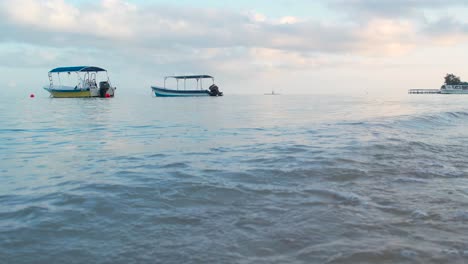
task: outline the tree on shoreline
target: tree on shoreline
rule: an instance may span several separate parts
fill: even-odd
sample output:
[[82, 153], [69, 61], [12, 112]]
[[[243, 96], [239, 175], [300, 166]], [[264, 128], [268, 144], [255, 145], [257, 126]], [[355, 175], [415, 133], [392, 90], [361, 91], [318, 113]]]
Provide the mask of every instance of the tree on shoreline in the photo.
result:
[[445, 81], [445, 84], [448, 85], [458, 85], [462, 84], [461, 79], [460, 81], [460, 77], [456, 76], [453, 74], [448, 74], [444, 77]]

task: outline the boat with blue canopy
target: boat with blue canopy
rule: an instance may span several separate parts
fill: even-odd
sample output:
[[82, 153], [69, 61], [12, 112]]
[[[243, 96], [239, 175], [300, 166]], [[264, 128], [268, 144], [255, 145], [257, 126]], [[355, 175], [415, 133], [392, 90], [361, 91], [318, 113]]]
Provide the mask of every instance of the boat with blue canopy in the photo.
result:
[[[152, 90], [157, 97], [189, 97], [212, 96], [223, 96], [223, 93], [219, 91], [218, 85], [217, 87], [214, 82], [214, 77], [207, 75], [184, 75], [180, 76], [166, 76], [164, 79], [164, 87], [155, 86], [151, 86]], [[176, 89], [170, 89], [166, 87], [167, 79], [176, 79]], [[203, 89], [203, 79], [211, 79], [211, 84], [208, 89]], [[187, 80], [196, 81], [196, 89], [191, 88], [187, 89]], [[183, 85], [181, 88], [179, 84], [183, 80]]]
[[[61, 67], [53, 69], [48, 73], [49, 81], [49, 86], [44, 87], [45, 90], [49, 92], [51, 97], [62, 98], [75, 98], [98, 97], [114, 97], [116, 87], [112, 87], [106, 70], [102, 68], [94, 66], [72, 66], [70, 67]], [[105, 76], [103, 76], [99, 73], [104, 73]]]

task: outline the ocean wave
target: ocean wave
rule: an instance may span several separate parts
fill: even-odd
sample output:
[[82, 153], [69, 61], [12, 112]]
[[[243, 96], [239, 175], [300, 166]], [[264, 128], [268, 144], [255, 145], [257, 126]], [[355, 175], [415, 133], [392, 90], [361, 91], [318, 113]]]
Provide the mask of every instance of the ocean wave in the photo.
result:
[[[229, 101], [231, 97], [224, 98], [218, 109], [196, 102], [198, 112], [196, 116], [171, 110], [185, 105], [176, 100], [148, 100], [147, 106], [135, 99], [135, 104], [121, 107], [124, 97], [105, 101], [113, 111], [102, 111], [102, 100], [52, 100], [60, 109], [48, 104], [39, 115], [34, 110], [20, 118], [3, 119], [1, 149], [5, 154], [1, 159], [0, 254], [9, 262], [150, 263], [154, 262], [185, 263], [464, 263], [468, 251], [465, 201], [468, 195], [464, 187], [467, 174], [468, 115], [462, 102], [457, 111], [450, 112], [449, 101], [437, 106], [408, 104], [399, 102], [372, 104], [362, 103], [330, 106], [330, 101], [310, 97], [301, 104], [282, 104], [270, 109], [279, 112], [272, 119], [263, 113], [265, 108], [239, 110], [246, 101]], [[167, 114], [149, 116], [147, 112]], [[100, 113], [90, 119], [90, 114]]]
[[348, 205], [357, 205], [361, 204], [365, 201], [364, 198], [363, 198], [356, 194], [349, 192], [343, 192], [331, 190], [323, 189], [307, 189], [303, 191], [309, 195], [315, 196], [321, 199], [325, 199], [324, 201], [328, 203], [335, 202], [339, 202]]
[[457, 111], [453, 112], [446, 111], [446, 112], [433, 113], [429, 114], [419, 114], [408, 116], [403, 116], [389, 119], [389, 123], [380, 123], [383, 125], [387, 125], [394, 128], [401, 128], [424, 129], [435, 129], [439, 127], [456, 126], [460, 124], [460, 122], [468, 122], [468, 112], [461, 111]]

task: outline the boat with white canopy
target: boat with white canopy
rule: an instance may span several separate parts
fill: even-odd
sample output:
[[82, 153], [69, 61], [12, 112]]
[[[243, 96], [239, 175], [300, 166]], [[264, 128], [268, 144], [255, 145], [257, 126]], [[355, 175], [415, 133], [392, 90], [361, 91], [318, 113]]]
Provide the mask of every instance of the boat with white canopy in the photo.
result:
[[[214, 81], [214, 77], [207, 75], [185, 75], [181, 76], [166, 76], [164, 79], [164, 87], [155, 86], [151, 86], [152, 90], [157, 97], [188, 97], [211, 96], [222, 96], [223, 94], [215, 84]], [[167, 79], [176, 79], [176, 89], [170, 89], [166, 87]], [[203, 89], [203, 79], [211, 79], [211, 84], [208, 89]], [[196, 81], [196, 88], [187, 88], [187, 80]], [[181, 81], [184, 84], [180, 84]]]
[[[106, 70], [102, 68], [93, 66], [74, 66], [70, 67], [61, 67], [53, 69], [48, 73], [49, 81], [49, 86], [44, 87], [45, 90], [49, 92], [51, 97], [62, 98], [75, 98], [98, 97], [114, 97], [116, 88], [111, 86], [109, 77]], [[100, 73], [105, 73], [104, 76], [100, 76]]]

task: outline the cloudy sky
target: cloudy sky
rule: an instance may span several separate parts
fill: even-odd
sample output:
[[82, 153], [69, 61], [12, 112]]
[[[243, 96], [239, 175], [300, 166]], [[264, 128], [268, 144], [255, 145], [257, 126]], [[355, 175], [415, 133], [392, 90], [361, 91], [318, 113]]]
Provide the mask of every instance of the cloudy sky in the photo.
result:
[[108, 69], [113, 84], [120, 88], [119, 93], [149, 94], [149, 85], [161, 83], [165, 75], [182, 74], [210, 74], [215, 76], [220, 87], [226, 94], [263, 93], [274, 89], [283, 93], [300, 94], [367, 94], [404, 94], [410, 88], [439, 88], [446, 73], [454, 73], [468, 81], [468, 15], [468, 0], [214, 0], [149, 0], [145, 1], [115, 0], [0, 0], [0, 93], [8, 93], [14, 91], [18, 93], [38, 92], [48, 83], [47, 71], [58, 66], [95, 65]]

